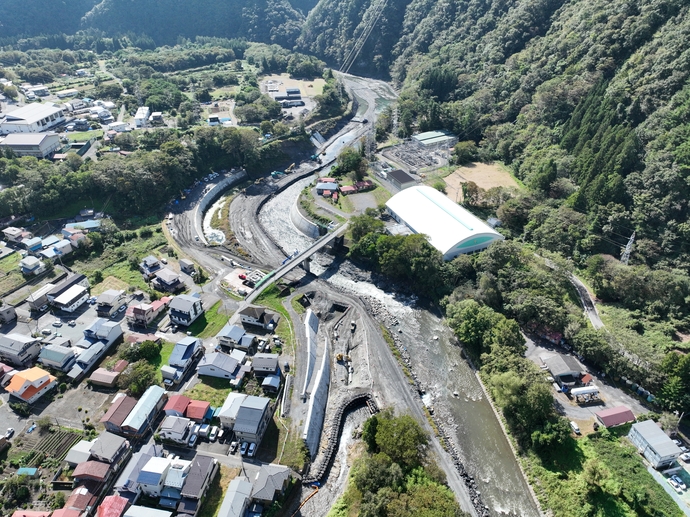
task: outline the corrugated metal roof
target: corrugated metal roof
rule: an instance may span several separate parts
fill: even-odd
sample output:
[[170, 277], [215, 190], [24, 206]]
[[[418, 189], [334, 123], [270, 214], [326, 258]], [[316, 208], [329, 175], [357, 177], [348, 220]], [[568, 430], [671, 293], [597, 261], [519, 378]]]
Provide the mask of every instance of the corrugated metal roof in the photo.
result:
[[135, 430], [139, 430], [146, 423], [149, 416], [154, 410], [161, 399], [165, 395], [165, 390], [159, 386], [150, 386], [142, 396], [136, 405], [122, 424], [122, 427], [127, 427]]

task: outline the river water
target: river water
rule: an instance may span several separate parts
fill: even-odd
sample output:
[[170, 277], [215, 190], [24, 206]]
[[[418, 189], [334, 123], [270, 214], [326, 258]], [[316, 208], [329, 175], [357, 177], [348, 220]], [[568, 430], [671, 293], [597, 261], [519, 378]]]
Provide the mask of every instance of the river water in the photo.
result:
[[[538, 516], [538, 511], [507, 440], [473, 371], [461, 357], [459, 347], [453, 344], [452, 332], [442, 320], [428, 311], [414, 308], [414, 301], [407, 298], [400, 299], [368, 282], [351, 280], [346, 274], [328, 272], [324, 275], [330, 283], [358, 294], [379, 300], [400, 323], [399, 328], [403, 331], [398, 335], [410, 353], [413, 368], [422, 384], [428, 387], [425, 403], [433, 405], [436, 415], [450, 426], [447, 431], [458, 447], [464, 464], [470, 474], [474, 476], [482, 495], [484, 504], [488, 505], [493, 515], [507, 515]], [[299, 232], [290, 221], [288, 214], [291, 204], [295, 202], [303, 186], [312, 179], [308, 179], [297, 183], [266, 204], [259, 216], [262, 224], [277, 242], [287, 250], [304, 249], [313, 241]], [[318, 276], [327, 271], [314, 260], [311, 271]]]

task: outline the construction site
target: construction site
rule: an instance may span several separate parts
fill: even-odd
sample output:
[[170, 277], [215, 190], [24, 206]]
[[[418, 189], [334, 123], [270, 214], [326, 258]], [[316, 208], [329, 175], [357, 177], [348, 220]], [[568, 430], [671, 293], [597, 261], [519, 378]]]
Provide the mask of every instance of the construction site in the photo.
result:
[[[457, 142], [457, 138], [442, 132], [431, 132], [416, 135], [400, 144], [386, 149], [381, 152], [381, 156], [396, 167], [408, 172], [419, 174], [426, 173], [448, 165], [452, 147]], [[430, 133], [434, 135], [428, 138], [422, 137]]]

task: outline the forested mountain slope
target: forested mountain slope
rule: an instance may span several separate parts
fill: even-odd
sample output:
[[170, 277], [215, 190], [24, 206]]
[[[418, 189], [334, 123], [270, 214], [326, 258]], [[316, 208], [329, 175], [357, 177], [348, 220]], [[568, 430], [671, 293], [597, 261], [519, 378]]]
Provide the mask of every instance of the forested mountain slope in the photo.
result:
[[[539, 198], [505, 205], [502, 214], [512, 231], [526, 232], [540, 246], [574, 256], [603, 252], [617, 254], [632, 230], [637, 230], [637, 259], [652, 264], [660, 263], [687, 269], [690, 249], [689, 197], [690, 193], [690, 36], [690, 7], [682, 0], [420, 0], [388, 2], [353, 72], [380, 72], [386, 64], [393, 79], [403, 86], [400, 111], [404, 134], [416, 121], [419, 129], [447, 128], [459, 134], [460, 138], [480, 143], [483, 156], [508, 162]], [[322, 0], [308, 17], [298, 44], [337, 65], [349, 49], [377, 0]], [[555, 227], [570, 228], [567, 242], [554, 242]]]
[[183, 38], [193, 39], [197, 36], [213, 36], [231, 38], [245, 38], [251, 41], [274, 43], [291, 48], [299, 34], [306, 12], [315, 4], [315, 0], [98, 0], [74, 0], [69, 2], [48, 0], [28, 0], [22, 3], [15, 0], [4, 0], [1, 5], [5, 14], [0, 21], [0, 42], [14, 43], [11, 38], [56, 34], [72, 34], [79, 30], [99, 30], [106, 36], [145, 35], [151, 39], [151, 46], [176, 44]]

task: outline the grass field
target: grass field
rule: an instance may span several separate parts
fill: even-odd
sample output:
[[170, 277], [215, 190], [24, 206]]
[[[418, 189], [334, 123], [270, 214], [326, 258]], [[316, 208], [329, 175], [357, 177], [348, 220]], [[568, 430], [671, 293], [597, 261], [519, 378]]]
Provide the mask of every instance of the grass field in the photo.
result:
[[75, 142], [82, 141], [86, 141], [92, 138], [102, 138], [104, 131], [102, 130], [92, 130], [90, 131], [76, 132], [68, 133], [68, 140]]
[[202, 338], [207, 338], [215, 336], [223, 327], [228, 321], [229, 315], [224, 312], [221, 300], [215, 304], [203, 314], [188, 327], [188, 331], [192, 333], [192, 335]]
[[234, 478], [238, 476], [240, 472], [240, 468], [230, 468], [220, 464], [219, 474], [215, 477], [213, 481], [209, 486], [198, 513], [198, 517], [215, 517], [217, 516], [229, 484]]
[[91, 294], [97, 296], [110, 289], [117, 290], [127, 290], [129, 286], [127, 283], [113, 276], [107, 276], [102, 282], [98, 284], [91, 290]]
[[199, 376], [200, 382], [191, 389], [184, 393], [186, 396], [192, 399], [209, 402], [214, 407], [221, 407], [228, 395], [232, 390], [227, 379], [222, 379], [213, 377]]
[[150, 362], [156, 368], [157, 374], [158, 383], [162, 383], [163, 379], [162, 374], [160, 367], [164, 365], [167, 365], [170, 357], [175, 345], [174, 343], [166, 342], [164, 341], [161, 349], [159, 357]]
[[290, 431], [291, 425], [290, 419], [283, 419], [282, 424], [276, 413], [268, 425], [258, 453], [258, 459], [265, 462], [273, 463], [277, 463], [288, 466], [297, 471], [301, 471], [305, 464], [307, 459], [307, 452], [304, 442], [298, 432], [294, 430]]

